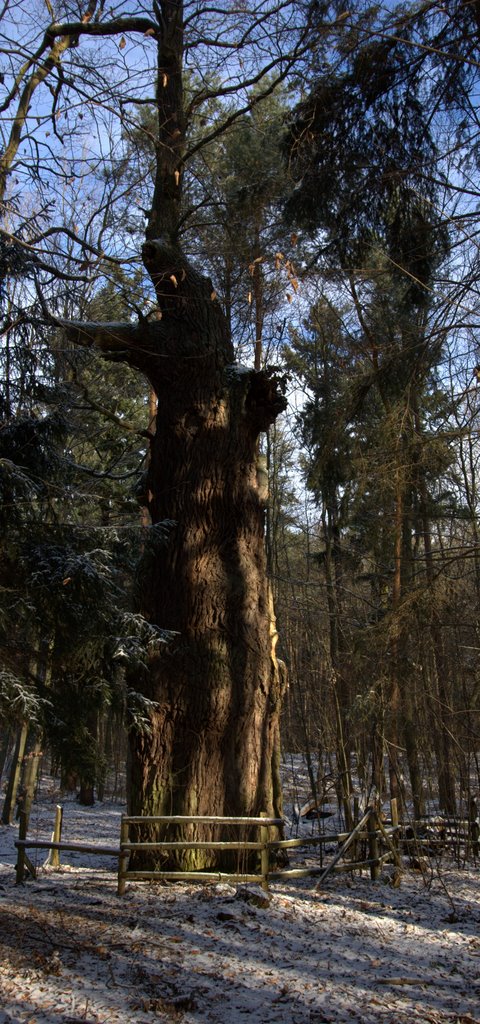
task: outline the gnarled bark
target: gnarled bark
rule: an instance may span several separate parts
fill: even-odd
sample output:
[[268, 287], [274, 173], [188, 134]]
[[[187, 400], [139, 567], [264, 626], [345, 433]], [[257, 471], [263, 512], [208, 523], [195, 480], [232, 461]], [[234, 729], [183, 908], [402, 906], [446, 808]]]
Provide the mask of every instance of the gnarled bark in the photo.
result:
[[[171, 522], [167, 539], [145, 558], [139, 574], [139, 606], [148, 619], [175, 634], [163, 652], [155, 655], [143, 679], [134, 682], [154, 704], [150, 734], [131, 734], [129, 773], [129, 811], [135, 814], [160, 814], [281, 815], [281, 797], [278, 776], [278, 724], [282, 686], [275, 652], [276, 635], [266, 573], [264, 538], [265, 499], [257, 487], [258, 437], [286, 404], [276, 376], [233, 365], [233, 353], [220, 307], [213, 297], [211, 283], [195, 271], [178, 249], [157, 241], [145, 245], [144, 257], [157, 290], [163, 318], [158, 322], [133, 325], [73, 324], [66, 328], [71, 341], [97, 347], [108, 358], [126, 360], [147, 375], [158, 397], [156, 428], [152, 437], [147, 492], [152, 523]], [[215, 857], [203, 851], [176, 860], [187, 866], [212, 866]]]
[[[146, 556], [139, 577], [139, 607], [149, 620], [175, 635], [162, 653], [156, 655], [135, 687], [155, 702], [149, 733], [131, 734], [129, 773], [129, 809], [132, 814], [165, 815], [281, 815], [281, 793], [278, 776], [279, 713], [282, 684], [275, 653], [276, 636], [267, 580], [264, 544], [265, 503], [257, 487], [258, 436], [285, 406], [281, 383], [269, 372], [236, 367], [227, 323], [210, 281], [189, 262], [178, 242], [185, 136], [182, 82], [183, 32], [183, 0], [160, 0], [155, 6], [157, 21], [154, 33], [158, 49], [156, 167], [153, 200], [141, 256], [156, 291], [158, 320], [133, 324], [72, 324], [65, 327], [73, 343], [96, 347], [107, 359], [124, 360], [147, 376], [158, 399], [156, 426], [152, 433], [146, 497], [153, 524], [169, 521], [169, 538]], [[213, 853], [200, 851], [175, 861], [189, 867], [206, 867], [217, 863]]]

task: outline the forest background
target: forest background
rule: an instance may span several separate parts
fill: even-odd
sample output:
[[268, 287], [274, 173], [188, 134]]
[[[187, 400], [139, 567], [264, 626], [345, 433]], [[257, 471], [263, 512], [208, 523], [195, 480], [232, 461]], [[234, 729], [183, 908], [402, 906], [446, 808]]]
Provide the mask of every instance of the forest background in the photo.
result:
[[[75, 787], [84, 803], [102, 796], [107, 770], [125, 756], [127, 731], [141, 747], [154, 730], [157, 701], [144, 683], [146, 668], [170, 642], [169, 624], [143, 613], [141, 594], [151, 586], [151, 567], [169, 537], [170, 521], [152, 518], [148, 471], [156, 410], [156, 392], [108, 342], [107, 362], [89, 336], [80, 346], [66, 322], [139, 324], [146, 333], [164, 317], [162, 299], [139, 254], [159, 191], [159, 95], [169, 84], [157, 62], [174, 15], [183, 7], [182, 171], [172, 170], [175, 235], [219, 304], [233, 340], [238, 378], [275, 381], [288, 400], [284, 413], [262, 425], [256, 479], [265, 519], [266, 561], [279, 635], [277, 650], [289, 673], [282, 718], [282, 749], [307, 753], [315, 798], [334, 787], [348, 825], [352, 821], [354, 791], [390, 793], [422, 815], [433, 799], [449, 815], [470, 805], [478, 790], [480, 554], [478, 532], [478, 93], [480, 6], [477, 2], [376, 4], [258, 2], [118, 4], [4, 0], [0, 15], [0, 109], [1, 433], [0, 763], [7, 775], [3, 820], [11, 820], [19, 785], [29, 801], [40, 756], [46, 745], [66, 787]], [[172, 264], [167, 284], [175, 299], [184, 279]], [[168, 157], [177, 146], [170, 128]]]

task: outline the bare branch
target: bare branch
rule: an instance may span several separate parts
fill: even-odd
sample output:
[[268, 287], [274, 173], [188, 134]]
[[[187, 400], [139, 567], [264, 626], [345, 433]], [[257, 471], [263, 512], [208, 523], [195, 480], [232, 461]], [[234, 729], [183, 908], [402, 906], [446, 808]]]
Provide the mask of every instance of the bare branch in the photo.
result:
[[78, 22], [54, 23], [46, 30], [45, 37], [49, 41], [59, 37], [70, 36], [77, 40], [80, 36], [84, 35], [101, 37], [119, 35], [130, 32], [134, 32], [150, 36], [158, 40], [162, 34], [157, 23], [146, 17], [131, 17], [119, 18], [104, 22]]
[[63, 327], [67, 338], [72, 344], [87, 348], [97, 349], [105, 357], [129, 362], [138, 336], [138, 325], [118, 322], [107, 322], [71, 321], [57, 320], [58, 324]]

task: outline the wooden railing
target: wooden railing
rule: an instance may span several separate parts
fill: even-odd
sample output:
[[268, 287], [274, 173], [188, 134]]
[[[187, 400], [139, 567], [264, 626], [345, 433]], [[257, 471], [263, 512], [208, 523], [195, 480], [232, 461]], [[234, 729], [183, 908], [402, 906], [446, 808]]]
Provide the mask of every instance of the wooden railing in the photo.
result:
[[91, 844], [61, 841], [62, 821], [62, 808], [57, 805], [54, 828], [51, 841], [27, 839], [28, 817], [24, 811], [20, 812], [19, 827], [19, 837], [15, 844], [17, 851], [16, 878], [17, 884], [23, 882], [27, 871], [32, 877], [36, 877], [36, 867], [28, 857], [27, 849], [41, 849], [50, 851], [49, 864], [58, 868], [60, 863], [59, 858], [60, 851], [82, 852], [90, 854], [111, 856], [118, 858], [122, 851], [117, 847], [102, 846]]
[[[55, 827], [50, 841], [27, 838], [27, 821], [24, 815], [20, 819], [19, 839], [15, 842], [18, 852], [16, 871], [17, 882], [23, 882], [26, 871], [35, 876], [36, 870], [26, 852], [28, 848], [50, 850], [49, 863], [58, 866], [60, 851], [70, 851], [112, 856], [118, 859], [118, 895], [124, 894], [127, 881], [157, 880], [208, 882], [214, 881], [243, 882], [255, 882], [267, 890], [269, 881], [317, 876], [320, 883], [331, 871], [353, 871], [368, 868], [373, 879], [378, 877], [382, 864], [388, 860], [398, 861], [396, 838], [398, 827], [395, 822], [389, 830], [380, 822], [374, 808], [369, 807], [351, 833], [325, 834], [286, 840], [270, 839], [270, 830], [283, 828], [283, 820], [262, 815], [258, 818], [206, 816], [122, 816], [119, 847], [61, 841], [61, 808], [57, 808]], [[233, 871], [150, 869], [129, 869], [130, 856], [136, 852], [178, 852], [191, 850], [230, 852], [237, 855], [237, 868]], [[147, 827], [178, 825], [184, 826], [190, 824], [196, 826], [211, 825], [251, 832], [257, 829], [258, 839], [244, 839], [239, 836], [233, 840], [163, 839], [143, 841], [131, 838], [131, 828], [138, 830]], [[338, 843], [338, 850], [328, 866], [275, 870], [270, 869], [271, 854], [277, 851], [331, 844]], [[340, 863], [349, 849], [360, 843], [366, 844], [369, 856]], [[257, 854], [258, 866], [257, 870], [242, 870], [242, 861], [246, 865], [252, 853]], [[380, 843], [386, 848], [386, 852], [380, 853]]]
[[[15, 844], [18, 851], [16, 870], [17, 882], [22, 882], [27, 871], [35, 877], [37, 867], [28, 859], [27, 848], [50, 850], [48, 864], [58, 867], [61, 850], [115, 857], [118, 861], [118, 893], [123, 895], [127, 880], [148, 880], [257, 882], [266, 889], [269, 881], [316, 876], [320, 884], [330, 872], [350, 872], [368, 869], [372, 879], [378, 878], [383, 864], [389, 860], [400, 865], [400, 851], [412, 857], [448, 848], [458, 860], [462, 848], [464, 859], [480, 857], [480, 831], [476, 803], [468, 818], [451, 820], [445, 818], [414, 822], [409, 826], [398, 825], [396, 802], [391, 802], [391, 825], [385, 826], [373, 806], [369, 806], [351, 833], [323, 834], [284, 840], [270, 839], [271, 830], [283, 827], [283, 820], [263, 815], [257, 818], [204, 816], [150, 817], [122, 816], [119, 846], [103, 846], [94, 844], [62, 841], [62, 807], [57, 807], [54, 830], [50, 841], [27, 838], [28, 819], [23, 811], [20, 815], [19, 837]], [[130, 854], [141, 850], [166, 852], [196, 850], [229, 851], [237, 854], [237, 871], [129, 870]], [[202, 823], [245, 830], [250, 835], [256, 828], [258, 838], [245, 840], [238, 836], [233, 841], [212, 840], [163, 840], [143, 842], [131, 839], [131, 828], [138, 830], [144, 827], [192, 824], [199, 827]], [[271, 855], [280, 850], [329, 846], [335, 842], [338, 847], [331, 861], [325, 867], [320, 856], [320, 865], [301, 868], [270, 869]], [[257, 854], [258, 870], [241, 870], [251, 859], [252, 852]], [[423, 835], [426, 824], [430, 826], [428, 836]], [[348, 850], [353, 856], [345, 860]]]
[[[205, 882], [209, 881], [256, 882], [268, 890], [269, 852], [273, 845], [269, 840], [269, 829], [283, 827], [283, 819], [271, 818], [263, 815], [257, 818], [209, 816], [162, 816], [156, 817], [134, 816], [123, 816], [121, 823], [120, 848], [118, 875], [118, 894], [123, 895], [127, 880], [169, 880]], [[243, 857], [246, 861], [252, 852], [259, 854], [259, 872], [236, 870], [231, 872], [217, 871], [161, 870], [129, 870], [130, 854], [136, 851], [146, 852], [161, 851], [169, 852], [190, 850], [219, 851], [237, 853], [238, 863]], [[197, 826], [209, 825], [248, 830], [257, 829], [259, 840], [246, 840], [239, 838], [232, 841], [216, 840], [163, 840], [143, 842], [130, 840], [130, 830], [133, 825], [137, 830], [146, 827], [180, 825], [184, 826], [190, 824]]]
[[[314, 836], [269, 843], [270, 849], [281, 848], [286, 849], [337, 844], [338, 848], [332, 860], [325, 866], [276, 870], [269, 872], [268, 879], [279, 880], [283, 878], [291, 878], [318, 877], [318, 885], [332, 872], [348, 872], [365, 869], [369, 869], [371, 878], [375, 881], [379, 876], [382, 865], [388, 861], [398, 864], [400, 860], [397, 841], [399, 826], [394, 816], [391, 827], [387, 828], [382, 824], [374, 807], [368, 807], [366, 811], [355, 827], [350, 833], [331, 834], [319, 834]], [[358, 843], [364, 843], [368, 850], [368, 856], [359, 857], [355, 855]], [[354, 858], [340, 863], [352, 846], [354, 850]], [[387, 847], [386, 852], [380, 853], [380, 845]]]

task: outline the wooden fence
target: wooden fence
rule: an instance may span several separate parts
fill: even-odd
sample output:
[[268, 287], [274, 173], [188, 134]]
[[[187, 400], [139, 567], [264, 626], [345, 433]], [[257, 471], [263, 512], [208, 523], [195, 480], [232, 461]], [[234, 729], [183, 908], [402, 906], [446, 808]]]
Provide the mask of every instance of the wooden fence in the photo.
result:
[[[266, 890], [270, 881], [315, 876], [321, 881], [332, 871], [351, 871], [369, 869], [372, 879], [378, 878], [383, 862], [398, 859], [395, 838], [398, 826], [387, 830], [379, 820], [374, 808], [369, 807], [351, 833], [321, 835], [284, 840], [270, 839], [270, 830], [284, 826], [283, 820], [262, 815], [258, 818], [202, 816], [141, 817], [137, 816], [122, 816], [119, 847], [112, 847], [61, 841], [62, 809], [58, 807], [51, 841], [30, 839], [27, 836], [27, 821], [24, 814], [20, 819], [19, 838], [15, 843], [18, 853], [16, 876], [18, 884], [24, 880], [26, 871], [35, 877], [36, 868], [29, 859], [27, 849], [41, 849], [51, 851], [47, 863], [58, 867], [60, 851], [70, 851], [112, 856], [118, 859], [118, 895], [124, 894], [127, 881], [156, 881], [160, 880], [205, 882], [218, 881], [259, 883]], [[156, 851], [217, 850], [237, 853], [237, 869], [230, 872], [210, 871], [139, 870], [129, 868], [130, 855], [137, 851]], [[232, 827], [238, 830], [257, 830], [258, 838], [245, 840], [239, 836], [234, 840], [167, 840], [149, 841], [131, 840], [130, 833], [132, 826], [137, 830], [146, 827], [193, 824], [196, 828], [204, 824]], [[338, 843], [338, 849], [333, 859], [327, 866], [296, 869], [270, 870], [271, 854], [279, 850], [289, 850]], [[355, 850], [361, 842], [368, 846], [368, 857], [340, 862], [351, 847]], [[248, 871], [241, 868], [252, 853], [257, 853], [258, 869]]]
[[[50, 841], [27, 838], [27, 818], [24, 812], [20, 815], [19, 837], [15, 844], [18, 852], [16, 871], [17, 882], [23, 882], [26, 871], [35, 877], [36, 871], [26, 852], [28, 848], [50, 850], [48, 864], [58, 867], [61, 850], [116, 857], [118, 861], [118, 894], [123, 895], [128, 880], [161, 880], [207, 882], [215, 881], [242, 882], [256, 882], [267, 890], [269, 881], [310, 877], [317, 877], [320, 884], [330, 872], [348, 872], [369, 870], [372, 879], [378, 878], [383, 864], [389, 861], [400, 865], [402, 852], [412, 858], [449, 849], [458, 860], [462, 849], [465, 861], [471, 854], [476, 859], [480, 854], [478, 817], [465, 819], [430, 818], [407, 826], [398, 824], [396, 801], [391, 802], [391, 825], [384, 825], [374, 806], [369, 806], [351, 833], [320, 834], [292, 839], [270, 839], [271, 830], [281, 828], [284, 820], [263, 815], [257, 818], [204, 816], [186, 816], [156, 817], [122, 816], [119, 846], [114, 847], [62, 841], [62, 808], [57, 806], [54, 830]], [[237, 855], [237, 869], [230, 872], [223, 871], [137, 870], [129, 867], [131, 855], [137, 851], [183, 851], [208, 850], [228, 851]], [[256, 832], [257, 838], [244, 839], [239, 835], [233, 840], [174, 840], [142, 841], [137, 834], [143, 827], [170, 826], [188, 824], [199, 827], [205, 824], [231, 828], [250, 836]], [[328, 846], [338, 844], [335, 854], [326, 866], [276, 869], [269, 867], [276, 851]], [[256, 870], [243, 870], [252, 854], [256, 854]], [[135, 839], [130, 838], [132, 827], [136, 833]]]
[[413, 856], [418, 856], [440, 854], [447, 849], [459, 865], [473, 857], [475, 861], [480, 855], [480, 827], [477, 804], [472, 801], [469, 811], [469, 817], [426, 816], [402, 828], [402, 844], [405, 851]]
[[26, 851], [28, 849], [41, 849], [51, 851], [47, 861], [50, 866], [59, 867], [60, 863], [60, 851], [82, 852], [97, 855], [107, 855], [118, 858], [121, 852], [119, 848], [72, 842], [65, 842], [61, 840], [63, 817], [63, 812], [61, 807], [57, 805], [54, 826], [51, 840], [36, 840], [27, 838], [28, 816], [23, 810], [20, 814], [19, 825], [19, 837], [15, 844], [17, 851], [16, 878], [17, 884], [23, 882], [27, 872], [35, 879], [37, 871], [36, 867], [31, 861]]
[[[118, 894], [123, 894], [127, 880], [168, 880], [206, 882], [212, 881], [247, 882], [259, 882], [264, 888], [268, 888], [269, 852], [274, 844], [269, 841], [270, 828], [278, 828], [284, 825], [284, 820], [262, 816], [257, 818], [209, 816], [163, 816], [157, 817], [123, 816], [121, 824], [120, 849], [118, 877]], [[135, 851], [147, 852], [160, 851], [169, 851], [215, 850], [237, 854], [238, 862], [246, 861], [251, 853], [259, 854], [259, 872], [243, 871], [239, 868], [230, 872], [207, 871], [139, 870], [129, 870], [130, 855]], [[257, 830], [258, 840], [245, 840], [239, 837], [232, 841], [216, 840], [189, 840], [173, 841], [164, 839], [152, 842], [130, 841], [130, 830], [133, 825], [136, 830], [147, 827], [178, 825], [190, 825], [196, 826], [211, 825], [248, 831]]]

